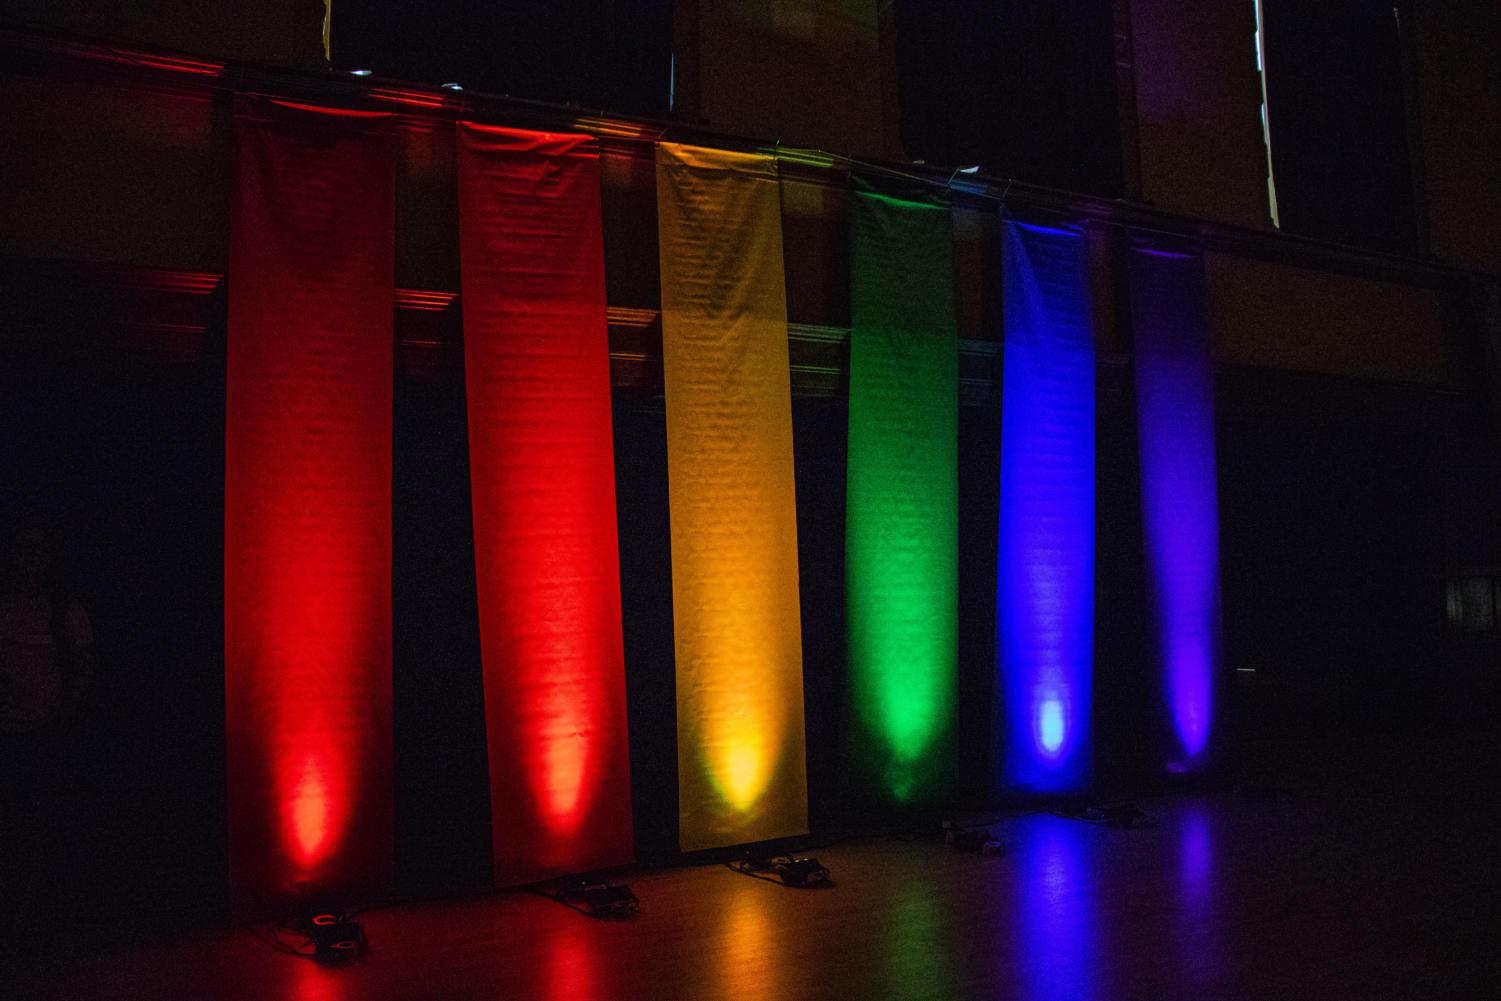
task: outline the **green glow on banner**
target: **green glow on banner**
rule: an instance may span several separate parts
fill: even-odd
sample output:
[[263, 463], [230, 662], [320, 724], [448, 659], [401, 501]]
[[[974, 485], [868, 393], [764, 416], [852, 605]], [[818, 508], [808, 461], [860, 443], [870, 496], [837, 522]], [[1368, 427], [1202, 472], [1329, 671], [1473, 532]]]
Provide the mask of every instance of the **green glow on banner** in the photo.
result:
[[956, 691], [957, 548], [957, 337], [953, 303], [951, 222], [948, 206], [903, 200], [857, 188], [851, 202], [852, 313], [846, 531], [847, 658], [853, 704], [849, 751], [867, 793], [897, 806], [941, 800], [951, 789]]

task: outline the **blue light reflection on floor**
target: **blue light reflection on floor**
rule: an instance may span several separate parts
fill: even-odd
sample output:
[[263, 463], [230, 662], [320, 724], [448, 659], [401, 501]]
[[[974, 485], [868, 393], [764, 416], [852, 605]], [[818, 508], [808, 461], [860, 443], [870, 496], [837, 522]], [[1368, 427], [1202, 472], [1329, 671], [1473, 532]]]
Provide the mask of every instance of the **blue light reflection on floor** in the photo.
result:
[[1041, 817], [1027, 823], [1024, 836], [1017, 839], [1018, 876], [1015, 915], [1022, 975], [1019, 980], [1020, 996], [1030, 1001], [1054, 1001], [1061, 998], [1088, 1001], [1095, 997], [1100, 978], [1098, 926], [1092, 857], [1096, 841], [1103, 833], [1089, 826], [1053, 817]]

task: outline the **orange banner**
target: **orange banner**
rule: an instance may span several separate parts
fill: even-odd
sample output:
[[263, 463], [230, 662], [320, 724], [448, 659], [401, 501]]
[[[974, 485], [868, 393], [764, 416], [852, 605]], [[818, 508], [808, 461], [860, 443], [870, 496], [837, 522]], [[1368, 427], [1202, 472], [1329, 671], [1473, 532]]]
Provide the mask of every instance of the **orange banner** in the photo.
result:
[[790, 385], [779, 188], [776, 164], [771, 157], [659, 143], [656, 154], [676, 662], [680, 847], [688, 851], [794, 836], [807, 830], [807, 798]]

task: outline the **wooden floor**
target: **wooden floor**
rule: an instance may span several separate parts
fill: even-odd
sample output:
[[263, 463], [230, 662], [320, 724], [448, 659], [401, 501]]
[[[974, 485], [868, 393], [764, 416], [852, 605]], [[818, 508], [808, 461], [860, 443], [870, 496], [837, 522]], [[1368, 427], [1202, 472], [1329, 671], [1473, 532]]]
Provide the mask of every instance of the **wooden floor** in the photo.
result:
[[1501, 741], [1491, 736], [1406, 741], [1399, 746], [1303, 748], [1267, 753], [1259, 766], [1297, 791], [1297, 798], [1266, 803], [1231, 794], [1141, 800], [1152, 826], [1127, 832], [1041, 815], [995, 824], [1007, 850], [999, 858], [957, 855], [936, 842], [850, 841], [818, 852], [834, 872], [835, 887], [801, 892], [710, 867], [641, 872], [629, 877], [641, 900], [641, 915], [619, 924], [593, 920], [524, 892], [389, 908], [365, 914], [371, 950], [351, 968], [329, 969], [276, 953], [243, 930], [218, 928], [113, 944], [78, 931], [44, 959], [3, 961], [0, 995], [7, 998], [343, 999], [548, 999], [1050, 999], [1501, 998], [1501, 800], [1494, 783]]

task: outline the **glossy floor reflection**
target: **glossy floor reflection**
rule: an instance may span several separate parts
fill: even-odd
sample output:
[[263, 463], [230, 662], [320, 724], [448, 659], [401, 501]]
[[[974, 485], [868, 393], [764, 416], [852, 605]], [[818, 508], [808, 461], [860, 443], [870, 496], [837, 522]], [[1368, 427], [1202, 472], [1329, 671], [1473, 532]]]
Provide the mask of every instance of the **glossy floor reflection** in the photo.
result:
[[1018, 841], [1019, 884], [1011, 902], [1014, 909], [1015, 959], [1021, 970], [1019, 996], [1040, 1001], [1060, 996], [1087, 1001], [1095, 996], [1102, 956], [1110, 951], [1102, 939], [1092, 868], [1101, 830], [1057, 817], [1040, 817], [1013, 827]]
[[[370, 1001], [429, 998], [555, 1001], [849, 999], [1021, 999], [1032, 1000], [1493, 997], [1501, 978], [1497, 912], [1499, 804], [1434, 783], [1410, 749], [1328, 759], [1295, 799], [1267, 802], [1222, 795], [1142, 800], [1152, 826], [1120, 831], [1039, 814], [996, 824], [1007, 850], [996, 859], [950, 853], [939, 842], [852, 841], [818, 852], [835, 873], [836, 887], [800, 892], [710, 867], [637, 873], [631, 880], [643, 904], [639, 918], [618, 924], [593, 921], [532, 894], [518, 893], [390, 908], [366, 913], [371, 952], [350, 969], [326, 969], [278, 954], [244, 932], [215, 930], [126, 947], [72, 947], [42, 964], [0, 966], [6, 997], [290, 999], [297, 1001]], [[1488, 774], [1501, 742], [1489, 739], [1447, 745], [1443, 759], [1459, 770]]]

